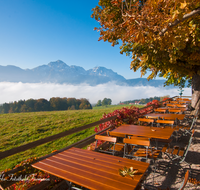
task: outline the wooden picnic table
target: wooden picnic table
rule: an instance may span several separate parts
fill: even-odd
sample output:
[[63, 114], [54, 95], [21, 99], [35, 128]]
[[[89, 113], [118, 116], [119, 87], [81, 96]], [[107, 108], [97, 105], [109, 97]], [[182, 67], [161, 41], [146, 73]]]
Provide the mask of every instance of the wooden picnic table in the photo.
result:
[[[105, 154], [87, 150], [76, 148], [74, 147], [67, 150], [40, 161], [32, 165], [34, 167], [38, 169], [56, 176], [89, 189], [109, 190], [124, 189], [135, 189], [139, 184], [150, 164], [142, 162]], [[119, 169], [123, 169], [124, 167], [138, 169], [138, 171], [132, 179], [130, 176], [122, 177], [119, 173]]]
[[190, 101], [186, 101], [182, 100], [184, 101], [178, 101], [179, 104], [188, 104], [192, 102]]
[[175, 120], [178, 119], [179, 120], [183, 120], [185, 116], [185, 114], [177, 114], [163, 113], [151, 113], [143, 115], [148, 118], [156, 118], [154, 119], [163, 118], [161, 119], [166, 118], [170, 118]]
[[159, 110], [170, 110], [168, 109], [173, 110], [177, 110], [178, 109], [182, 111], [187, 111], [187, 108], [185, 107], [175, 107], [177, 108], [171, 107], [173, 108], [165, 107], [160, 107], [156, 109]]
[[166, 128], [152, 127], [148, 126], [134, 125], [122, 125], [113, 130], [113, 132], [120, 134], [129, 135], [139, 136], [144, 137], [155, 139], [159, 139], [168, 140], [176, 129], [174, 128]]

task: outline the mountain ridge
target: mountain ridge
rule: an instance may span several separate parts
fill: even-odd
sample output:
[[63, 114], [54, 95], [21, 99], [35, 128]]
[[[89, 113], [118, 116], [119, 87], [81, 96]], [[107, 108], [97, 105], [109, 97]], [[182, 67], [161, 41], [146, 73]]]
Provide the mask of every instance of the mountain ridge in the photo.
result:
[[1, 66], [0, 64], [0, 82], [12, 82], [35, 83], [39, 83], [43, 82], [64, 84], [64, 83], [76, 85], [84, 83], [93, 86], [110, 82], [114, 82], [119, 85], [124, 86], [124, 85], [129, 86], [152, 86], [156, 87], [163, 86], [165, 80], [158, 80], [154, 79], [149, 81], [145, 78], [127, 79], [110, 69], [101, 66], [97, 67], [87, 70], [80, 66], [72, 65], [70, 66], [60, 60], [48, 63], [47, 65], [41, 65], [32, 69], [22, 69], [19, 67], [13, 65]]

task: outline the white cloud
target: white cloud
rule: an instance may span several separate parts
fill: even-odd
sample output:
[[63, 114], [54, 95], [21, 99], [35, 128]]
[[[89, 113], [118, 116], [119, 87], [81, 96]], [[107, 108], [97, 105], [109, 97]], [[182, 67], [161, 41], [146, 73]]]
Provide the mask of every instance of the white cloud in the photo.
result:
[[[1, 91], [0, 99], [0, 103], [11, 102], [21, 100], [26, 100], [31, 98], [35, 99], [44, 98], [48, 100], [52, 97], [65, 97], [70, 98], [68, 97], [80, 98], [84, 98], [88, 99], [91, 103], [95, 103], [99, 100], [103, 100], [105, 97], [111, 99], [113, 104], [117, 104], [121, 101], [132, 100], [136, 99], [147, 98], [157, 96], [166, 96], [164, 95], [177, 96], [179, 93], [176, 87], [171, 89], [162, 87], [142, 86], [136, 87], [124, 86], [120, 86], [116, 84], [112, 83], [102, 84], [95, 86], [90, 86], [86, 84], [78, 85], [61, 84], [45, 83], [22, 83], [0, 82], [0, 93]], [[185, 88], [183, 94], [190, 96], [191, 94], [191, 88]]]

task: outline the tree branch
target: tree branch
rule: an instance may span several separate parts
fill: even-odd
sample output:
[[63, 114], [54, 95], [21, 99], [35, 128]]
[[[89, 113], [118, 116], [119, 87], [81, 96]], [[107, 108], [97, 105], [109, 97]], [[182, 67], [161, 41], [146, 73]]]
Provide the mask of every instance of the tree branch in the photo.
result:
[[[181, 22], [182, 22], [187, 19], [195, 15], [195, 14], [199, 14], [200, 12], [200, 7], [198, 8], [197, 9], [192, 11], [192, 12], [189, 13], [184, 15], [182, 20], [177, 19], [177, 20], [174, 21], [176, 22], [170, 23], [167, 25], [171, 28], [177, 25]], [[164, 30], [163, 28], [159, 35], [162, 36], [163, 36], [166, 31], [167, 33], [168, 28], [165, 28]]]

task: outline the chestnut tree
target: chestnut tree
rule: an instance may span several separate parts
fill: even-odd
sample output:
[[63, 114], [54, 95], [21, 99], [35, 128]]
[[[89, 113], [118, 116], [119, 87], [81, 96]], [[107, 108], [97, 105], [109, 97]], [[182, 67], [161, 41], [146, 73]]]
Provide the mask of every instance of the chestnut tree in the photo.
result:
[[108, 41], [114, 46], [121, 43], [120, 52], [132, 57], [130, 68], [136, 71], [141, 68], [141, 76], [145, 75], [147, 71], [151, 71], [151, 73], [148, 77], [148, 79], [153, 79], [158, 75], [167, 79], [165, 85], [173, 84], [177, 86], [184, 87], [186, 81], [188, 81], [192, 88], [192, 106], [199, 111], [200, 103], [200, 0], [117, 0], [99, 0], [98, 5], [93, 10], [92, 17], [96, 19], [99, 23], [99, 27], [94, 29], [100, 32], [100, 40]]

